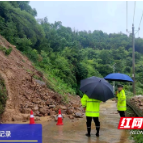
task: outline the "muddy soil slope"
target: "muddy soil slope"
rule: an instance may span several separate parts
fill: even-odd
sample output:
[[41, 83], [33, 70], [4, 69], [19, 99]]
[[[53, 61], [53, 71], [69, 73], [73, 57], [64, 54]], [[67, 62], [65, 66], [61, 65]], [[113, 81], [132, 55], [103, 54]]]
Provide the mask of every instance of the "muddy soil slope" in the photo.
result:
[[[36, 70], [26, 56], [22, 55], [20, 51], [17, 50], [15, 46], [12, 45], [1, 36], [0, 37], [0, 46], [7, 48], [12, 48], [12, 52], [7, 57], [1, 50], [0, 53], [0, 73], [3, 78], [4, 78], [6, 86], [8, 93], [8, 99], [7, 101], [5, 110], [2, 116], [2, 120], [3, 122], [8, 121], [19, 121], [24, 120], [24, 121], [28, 120], [30, 111], [31, 109], [34, 111], [34, 115], [39, 117], [44, 116], [53, 116], [57, 114], [59, 109], [61, 109], [63, 113], [64, 114], [68, 114], [70, 118], [74, 118], [76, 116], [82, 116], [81, 113], [82, 109], [80, 104], [80, 98], [76, 96], [74, 101], [70, 96], [71, 101], [67, 104], [63, 104], [61, 96], [57, 93], [53, 92], [52, 90], [48, 89], [45, 83], [45, 79], [42, 73]], [[31, 78], [34, 72], [35, 77], [36, 76], [43, 79], [43, 81], [35, 80], [37, 79]]]

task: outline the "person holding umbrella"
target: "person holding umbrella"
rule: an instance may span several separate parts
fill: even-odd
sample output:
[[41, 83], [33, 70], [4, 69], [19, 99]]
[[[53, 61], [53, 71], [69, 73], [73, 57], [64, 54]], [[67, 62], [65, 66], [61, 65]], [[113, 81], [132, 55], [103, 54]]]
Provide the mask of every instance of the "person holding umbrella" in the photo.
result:
[[120, 117], [125, 117], [126, 105], [126, 97], [124, 89], [123, 90], [123, 85], [119, 84], [116, 86], [118, 87], [117, 96], [117, 109], [119, 113]]
[[96, 131], [96, 136], [99, 137], [99, 133], [100, 127], [99, 117], [100, 113], [99, 114], [100, 108], [100, 104], [102, 101], [104, 102], [108, 100], [109, 99], [114, 97], [113, 92], [113, 88], [105, 79], [101, 78], [99, 78], [94, 76], [83, 80], [81, 80], [80, 89], [84, 94], [81, 100], [82, 107], [84, 108], [85, 113], [87, 122], [86, 123], [87, 128], [87, 132], [86, 136], [90, 137], [91, 127], [92, 118], [94, 120], [97, 132]]
[[98, 116], [99, 118], [100, 103], [102, 102], [99, 100], [89, 98], [86, 94], [84, 94], [81, 100], [82, 108], [83, 106], [85, 113], [86, 111], [86, 117], [87, 123], [86, 121], [87, 128], [87, 132], [86, 136], [90, 137], [91, 127], [91, 123], [93, 118], [96, 128], [97, 131], [96, 136], [99, 137], [100, 124], [99, 120]]
[[[119, 84], [118, 87], [118, 91], [116, 95], [117, 97], [117, 109], [120, 115], [120, 117], [125, 117], [126, 105], [126, 98], [125, 91], [123, 89], [123, 85]], [[120, 73], [110, 73], [112, 74], [108, 74], [105, 78], [104, 76], [104, 79], [112, 81], [116, 81], [129, 82], [134, 82], [128, 75]]]

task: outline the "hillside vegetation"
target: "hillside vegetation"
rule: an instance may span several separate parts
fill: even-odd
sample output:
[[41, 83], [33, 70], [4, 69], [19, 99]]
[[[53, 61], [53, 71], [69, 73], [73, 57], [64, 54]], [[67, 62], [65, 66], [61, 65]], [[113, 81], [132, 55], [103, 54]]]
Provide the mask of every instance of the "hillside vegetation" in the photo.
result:
[[[93, 32], [89, 31], [82, 31], [74, 30], [69, 27], [62, 26], [62, 22], [58, 21], [54, 23], [50, 23], [47, 17], [40, 19], [36, 20], [35, 17], [37, 14], [36, 10], [30, 7], [29, 2], [15, 1], [7, 2], [9, 1], [0, 1], [0, 34], [6, 38], [12, 44], [16, 45], [17, 49], [27, 56], [29, 59], [33, 61], [34, 65], [37, 69], [42, 71], [49, 81], [50, 82], [49, 87], [54, 90], [62, 94], [66, 93], [77, 94], [81, 95], [79, 88], [80, 80], [88, 77], [93, 76], [103, 77], [108, 74], [113, 72], [112, 65], [116, 63], [116, 68], [115, 72], [118, 72], [128, 74], [130, 77], [132, 74], [132, 39], [131, 34], [129, 37], [122, 33], [116, 33], [108, 34], [101, 31], [94, 30]], [[136, 53], [135, 51], [136, 65], [136, 88], [137, 94], [142, 94], [143, 80], [143, 38], [136, 38], [135, 41]], [[126, 90], [132, 92], [132, 87], [128, 83], [124, 83]]]
[[0, 116], [4, 111], [5, 107], [7, 98], [7, 92], [4, 80], [1, 76], [0, 74]]

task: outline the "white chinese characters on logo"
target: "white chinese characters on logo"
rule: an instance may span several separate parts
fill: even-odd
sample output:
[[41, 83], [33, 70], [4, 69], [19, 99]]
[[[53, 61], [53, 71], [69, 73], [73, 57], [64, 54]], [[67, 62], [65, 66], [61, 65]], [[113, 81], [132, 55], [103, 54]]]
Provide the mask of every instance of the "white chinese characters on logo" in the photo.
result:
[[11, 132], [10, 131], [6, 131], [6, 137], [11, 137]]
[[0, 131], [0, 137], [5, 137], [5, 131]]
[[137, 128], [141, 128], [142, 126], [143, 118], [134, 118], [132, 125], [132, 128], [137, 127]]
[[[121, 123], [121, 127], [119, 128], [125, 128], [126, 129], [130, 128], [130, 125], [129, 125], [132, 118], [124, 118]], [[126, 124], [125, 122], [126, 120]]]
[[121, 118], [119, 124], [118, 129], [143, 129], [143, 116], [142, 118], [140, 117], [123, 117], [125, 118]]
[[0, 131], [0, 137], [11, 137], [11, 132], [9, 131]]

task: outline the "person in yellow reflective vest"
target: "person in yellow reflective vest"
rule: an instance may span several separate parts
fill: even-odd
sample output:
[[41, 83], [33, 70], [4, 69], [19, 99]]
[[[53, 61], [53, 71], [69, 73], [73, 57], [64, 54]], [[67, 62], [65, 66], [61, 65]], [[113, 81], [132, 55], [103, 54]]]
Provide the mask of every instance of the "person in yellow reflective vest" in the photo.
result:
[[99, 120], [98, 116], [99, 118], [100, 105], [101, 101], [99, 100], [89, 98], [85, 93], [81, 99], [81, 103], [86, 115], [86, 117], [87, 123], [86, 121], [87, 128], [87, 132], [86, 136], [90, 137], [91, 127], [91, 123], [93, 118], [96, 128], [97, 131], [96, 136], [99, 137], [100, 124]]
[[118, 86], [117, 99], [117, 109], [120, 115], [120, 117], [125, 117], [126, 105], [126, 97], [125, 92], [123, 88], [123, 85], [119, 84]]

